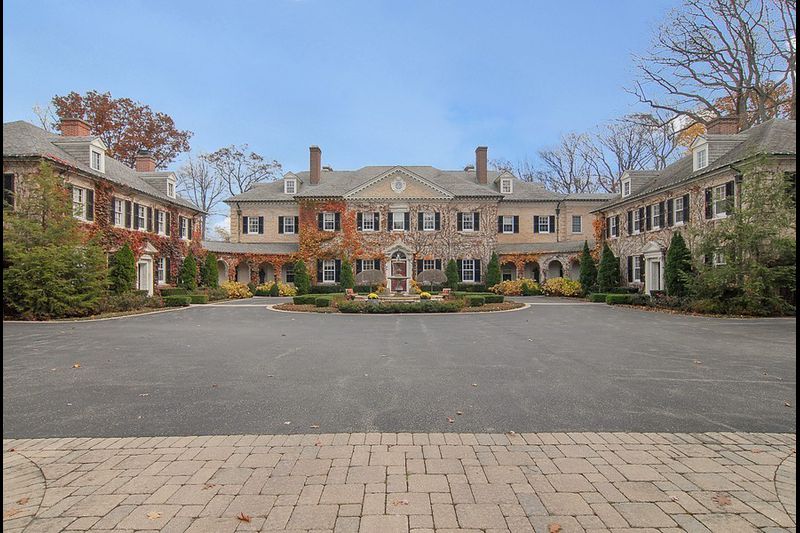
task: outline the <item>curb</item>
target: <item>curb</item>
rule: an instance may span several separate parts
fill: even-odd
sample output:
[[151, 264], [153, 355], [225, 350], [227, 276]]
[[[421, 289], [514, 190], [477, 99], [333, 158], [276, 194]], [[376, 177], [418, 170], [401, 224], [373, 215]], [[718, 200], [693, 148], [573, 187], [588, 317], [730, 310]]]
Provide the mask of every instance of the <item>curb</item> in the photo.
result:
[[489, 311], [466, 311], [451, 313], [335, 313], [319, 313], [311, 311], [297, 311], [277, 309], [273, 306], [281, 304], [271, 304], [264, 306], [269, 310], [275, 312], [295, 314], [307, 314], [331, 316], [331, 315], [346, 316], [363, 316], [367, 315], [372, 316], [442, 316], [479, 315], [486, 315], [521, 311], [530, 308], [532, 304], [520, 302], [524, 305], [518, 308], [512, 309]]

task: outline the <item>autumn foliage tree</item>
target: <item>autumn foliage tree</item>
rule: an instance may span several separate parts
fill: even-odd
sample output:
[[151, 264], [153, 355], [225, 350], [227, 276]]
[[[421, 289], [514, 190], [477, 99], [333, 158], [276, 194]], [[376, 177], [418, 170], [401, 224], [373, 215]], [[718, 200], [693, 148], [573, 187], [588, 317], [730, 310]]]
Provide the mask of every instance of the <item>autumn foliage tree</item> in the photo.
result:
[[151, 151], [159, 168], [164, 168], [180, 154], [189, 150], [189, 140], [192, 135], [191, 131], [178, 129], [170, 116], [162, 112], [154, 111], [147, 105], [128, 98], [115, 98], [108, 92], [103, 93], [94, 90], [81, 94], [74, 91], [62, 96], [55, 96], [51, 101], [58, 119], [73, 118], [81, 118], [89, 124], [93, 134], [100, 136], [108, 148], [109, 155], [133, 167], [137, 151], [144, 149]]

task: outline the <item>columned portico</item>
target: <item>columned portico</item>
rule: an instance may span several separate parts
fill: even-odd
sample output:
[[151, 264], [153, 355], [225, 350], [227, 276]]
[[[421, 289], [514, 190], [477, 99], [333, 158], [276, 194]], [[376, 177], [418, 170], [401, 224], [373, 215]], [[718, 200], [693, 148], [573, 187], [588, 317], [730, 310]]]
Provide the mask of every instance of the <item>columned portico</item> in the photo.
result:
[[644, 248], [643, 253], [645, 261], [644, 284], [644, 293], [650, 294], [654, 291], [660, 291], [664, 290], [664, 250], [660, 245], [654, 242], [650, 242]]
[[386, 255], [385, 268], [385, 275], [387, 282], [387, 292], [408, 294], [412, 269], [412, 261], [413, 255], [412, 251], [401, 243], [396, 243], [385, 250]]

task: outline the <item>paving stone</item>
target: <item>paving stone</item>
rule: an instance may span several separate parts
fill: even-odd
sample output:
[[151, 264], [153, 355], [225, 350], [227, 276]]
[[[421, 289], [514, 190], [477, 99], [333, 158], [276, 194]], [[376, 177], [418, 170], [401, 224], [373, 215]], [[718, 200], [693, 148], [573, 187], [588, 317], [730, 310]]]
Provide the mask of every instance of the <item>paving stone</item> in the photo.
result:
[[614, 485], [630, 502], [647, 502], [670, 501], [671, 499], [667, 494], [660, 490], [651, 482], [621, 482]]
[[514, 504], [518, 503], [517, 496], [508, 484], [475, 484], [471, 485], [472, 492], [476, 503]]
[[595, 490], [594, 486], [581, 474], [552, 474], [545, 477], [557, 492], [586, 492]]
[[66, 516], [78, 517], [85, 516], [104, 516], [123, 501], [126, 497], [119, 495], [89, 495], [84, 498], [80, 499], [63, 514]]
[[549, 513], [556, 515], [579, 515], [592, 514], [592, 509], [583, 498], [579, 494], [563, 493], [549, 493], [539, 495], [545, 507]]
[[299, 495], [304, 485], [306, 480], [304, 476], [280, 476], [282, 477], [268, 478], [261, 490], [262, 494], [282, 495], [289, 494]]
[[348, 468], [347, 483], [384, 483], [386, 480], [386, 467], [382, 466], [353, 466]]
[[412, 474], [408, 476], [408, 490], [411, 492], [449, 492], [450, 490], [448, 480], [445, 475], [427, 474]]
[[412, 515], [413, 514], [432, 514], [429, 495], [425, 493], [393, 493], [386, 496], [386, 514]]
[[619, 512], [632, 527], [650, 527], [659, 528], [676, 526], [676, 523], [656, 505], [652, 503], [620, 503], [612, 505]]
[[464, 528], [487, 529], [492, 528], [503, 529], [507, 526], [505, 520], [499, 506], [494, 504], [457, 504], [455, 507], [459, 525]]
[[409, 533], [407, 516], [368, 515], [361, 518], [360, 525], [360, 533]]
[[359, 504], [363, 501], [364, 495], [364, 484], [352, 483], [354, 484], [325, 485], [320, 501], [321, 504]]
[[333, 529], [335, 525], [338, 508], [336, 505], [299, 505], [294, 508], [286, 528], [289, 529], [308, 530], [315, 529]]
[[181, 507], [177, 505], [145, 505], [137, 507], [126, 517], [119, 522], [116, 527], [121, 529], [144, 530], [158, 530], [163, 529], [166, 525], [177, 513]]

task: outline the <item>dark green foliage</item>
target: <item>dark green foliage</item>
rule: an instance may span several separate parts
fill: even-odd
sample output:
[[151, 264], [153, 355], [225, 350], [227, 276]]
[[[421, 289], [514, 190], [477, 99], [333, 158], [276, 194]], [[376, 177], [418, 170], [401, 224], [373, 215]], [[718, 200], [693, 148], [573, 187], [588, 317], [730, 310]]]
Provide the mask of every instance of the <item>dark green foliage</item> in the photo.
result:
[[218, 286], [219, 277], [217, 263], [217, 258], [215, 254], [208, 252], [205, 257], [204, 261], [200, 265], [200, 278], [202, 287], [214, 288]]
[[135, 285], [136, 275], [135, 257], [131, 248], [126, 242], [119, 250], [110, 257], [109, 264], [110, 264], [109, 277], [110, 290], [116, 294], [121, 294], [133, 290]]
[[503, 303], [504, 301], [504, 295], [494, 294], [488, 294], [483, 296], [486, 304], [495, 303]]
[[170, 287], [162, 287], [160, 291], [161, 296], [165, 296], [184, 295], [188, 294], [188, 292], [185, 288], [177, 287], [174, 288]]
[[541, 288], [536, 284], [530, 284], [526, 282], [521, 283], [522, 295], [525, 296], [537, 296], [542, 294]]
[[580, 259], [580, 273], [579, 280], [584, 294], [587, 294], [597, 283], [597, 268], [588, 246], [588, 242], [585, 241], [582, 253]]
[[606, 242], [603, 249], [597, 275], [597, 285], [599, 292], [607, 292], [611, 289], [619, 286], [620, 282], [620, 272], [619, 261]]
[[341, 262], [340, 286], [345, 289], [349, 288], [351, 289], [355, 286], [353, 269], [349, 259], [345, 258]]
[[300, 260], [294, 264], [294, 283], [299, 295], [309, 294], [311, 285], [307, 267], [304, 261]]
[[209, 299], [208, 295], [204, 293], [194, 293], [190, 295], [190, 302], [193, 304], [204, 304], [208, 303]]
[[485, 297], [478, 295], [469, 295], [464, 297], [464, 299], [469, 307], [479, 307], [485, 304]]
[[153, 297], [148, 296], [146, 291], [129, 291], [125, 293], [119, 294], [108, 293], [101, 297], [95, 311], [97, 313], [126, 312], [146, 308], [156, 308], [163, 307], [163, 302], [161, 298], [157, 296]]
[[192, 253], [189, 253], [181, 265], [178, 275], [178, 286], [184, 288], [188, 291], [194, 291], [197, 287], [197, 276], [198, 272], [196, 259]]
[[388, 314], [391, 313], [447, 313], [460, 311], [463, 307], [463, 301], [424, 301], [409, 303], [401, 303], [379, 302], [381, 303], [344, 301], [338, 304], [339, 311], [343, 313]]
[[315, 304], [315, 300], [320, 295], [314, 294], [308, 294], [304, 295], [300, 295], [293, 297], [293, 303], [297, 305], [311, 305]]
[[257, 284], [253, 282], [250, 282], [246, 284], [248, 288], [251, 293], [254, 294], [257, 292]]
[[485, 279], [485, 285], [488, 287], [492, 287], [502, 281], [502, 278], [500, 265], [499, 258], [496, 252], [493, 252], [490, 260], [487, 266], [486, 278]]
[[317, 307], [329, 307], [332, 301], [332, 299], [328, 297], [317, 297], [314, 301], [314, 305]]
[[460, 283], [456, 286], [458, 291], [471, 292], [487, 292], [487, 285], [482, 283]]
[[212, 288], [208, 289], [207, 293], [209, 297], [209, 301], [223, 300], [228, 298], [228, 294], [226, 290], [221, 288]]
[[605, 302], [610, 305], [621, 304], [633, 304], [635, 295], [631, 294], [607, 294]]
[[107, 283], [104, 254], [97, 246], [56, 245], [43, 247], [34, 247], [28, 250], [18, 250], [14, 253], [13, 262], [3, 270], [3, 293], [4, 307], [22, 318], [35, 319], [44, 319], [87, 315], [94, 313], [103, 294]]
[[163, 302], [166, 307], [175, 307], [188, 306], [191, 302], [192, 298], [191, 295], [175, 295], [163, 297]]
[[338, 284], [318, 284], [313, 287], [313, 294], [322, 294], [343, 293], [343, 287]]
[[445, 286], [455, 290], [458, 286], [460, 281], [460, 274], [458, 271], [458, 265], [454, 259], [450, 259], [447, 264], [445, 273], [447, 280]]
[[675, 232], [672, 237], [666, 257], [664, 274], [667, 293], [672, 296], [680, 297], [686, 295], [688, 291], [687, 287], [691, 273], [691, 254], [683, 237], [680, 232]]
[[280, 295], [280, 289], [277, 282], [273, 283], [269, 290], [269, 296], [274, 297], [276, 297]]
[[591, 302], [598, 303], [602, 303], [606, 302], [606, 297], [609, 295], [606, 293], [590, 293], [587, 297], [587, 299]]
[[621, 294], [636, 294], [640, 291], [638, 287], [615, 287], [608, 290], [608, 293]]

